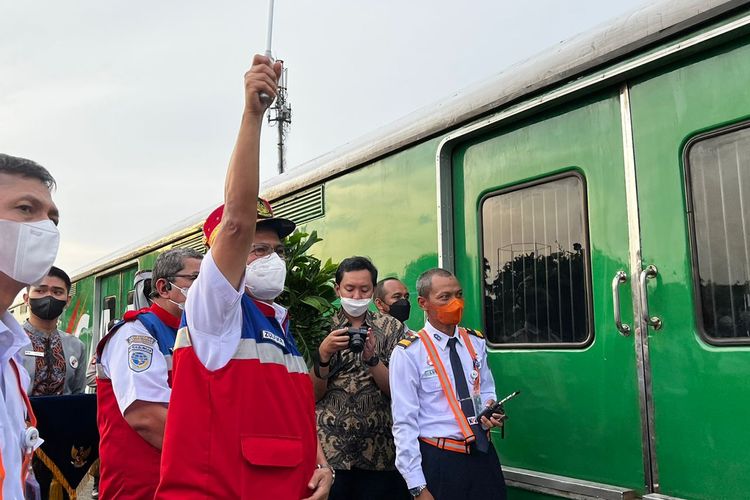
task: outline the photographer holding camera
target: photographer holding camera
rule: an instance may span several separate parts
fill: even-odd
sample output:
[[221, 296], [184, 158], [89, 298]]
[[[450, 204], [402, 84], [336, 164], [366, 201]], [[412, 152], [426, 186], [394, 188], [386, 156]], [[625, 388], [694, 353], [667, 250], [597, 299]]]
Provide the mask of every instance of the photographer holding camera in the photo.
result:
[[410, 499], [405, 483], [395, 468], [395, 450], [391, 429], [392, 424], [388, 370], [390, 355], [403, 334], [403, 324], [393, 317], [369, 310], [377, 280], [377, 270], [370, 260], [364, 257], [355, 256], [343, 260], [336, 271], [335, 288], [342, 304], [332, 317], [332, 332], [321, 342], [311, 375], [315, 394], [319, 439], [329, 462], [336, 471], [336, 480], [330, 492], [330, 499]]

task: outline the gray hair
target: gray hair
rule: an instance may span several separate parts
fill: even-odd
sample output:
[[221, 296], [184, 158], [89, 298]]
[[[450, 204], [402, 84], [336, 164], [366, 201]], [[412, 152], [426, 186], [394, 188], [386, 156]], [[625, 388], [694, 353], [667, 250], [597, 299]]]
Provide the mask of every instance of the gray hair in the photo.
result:
[[419, 277], [416, 284], [418, 296], [428, 298], [431, 290], [433, 276], [450, 277], [454, 277], [454, 275], [448, 270], [441, 268], [433, 268], [422, 273]]
[[31, 160], [0, 153], [0, 174], [6, 174], [39, 180], [50, 190], [57, 186], [54, 179], [47, 169]]
[[155, 285], [158, 279], [167, 279], [174, 276], [184, 269], [184, 259], [190, 258], [201, 259], [204, 257], [197, 251], [188, 247], [182, 247], [178, 248], [174, 248], [160, 254], [155, 262], [152, 273], [152, 295], [156, 290]]

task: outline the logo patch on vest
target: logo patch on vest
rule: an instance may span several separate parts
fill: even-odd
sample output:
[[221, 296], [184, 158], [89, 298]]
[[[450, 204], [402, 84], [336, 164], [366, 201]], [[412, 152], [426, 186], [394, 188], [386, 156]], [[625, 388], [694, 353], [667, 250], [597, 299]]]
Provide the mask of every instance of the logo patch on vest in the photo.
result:
[[281, 346], [282, 347], [286, 347], [284, 339], [270, 331], [263, 330], [262, 333], [262, 338], [265, 340], [269, 340]]
[[132, 336], [127, 339], [128, 345], [128, 356], [129, 368], [135, 372], [142, 372], [148, 369], [151, 365], [153, 354], [153, 348], [151, 347], [155, 342], [155, 338], [148, 336]]

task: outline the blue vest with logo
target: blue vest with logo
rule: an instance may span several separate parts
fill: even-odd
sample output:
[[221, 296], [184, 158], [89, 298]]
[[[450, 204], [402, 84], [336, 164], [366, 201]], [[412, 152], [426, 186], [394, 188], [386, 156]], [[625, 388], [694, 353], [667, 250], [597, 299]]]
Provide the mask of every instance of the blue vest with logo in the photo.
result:
[[171, 356], [174, 347], [176, 336], [176, 330], [171, 328], [165, 324], [152, 312], [141, 312], [131, 319], [130, 318], [120, 321], [111, 329], [110, 334], [118, 330], [123, 324], [136, 319], [140, 321], [151, 335], [156, 341], [161, 353], [166, 356]]

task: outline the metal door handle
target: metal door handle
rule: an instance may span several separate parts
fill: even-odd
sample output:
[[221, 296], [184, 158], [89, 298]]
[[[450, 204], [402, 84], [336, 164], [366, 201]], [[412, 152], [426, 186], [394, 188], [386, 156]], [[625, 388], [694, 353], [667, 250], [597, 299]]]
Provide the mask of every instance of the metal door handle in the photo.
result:
[[640, 281], [642, 321], [653, 328], [655, 330], [659, 330], [662, 326], [662, 321], [658, 316], [651, 317], [649, 311], [647, 288], [647, 280], [654, 278], [658, 275], [658, 270], [655, 265], [650, 265], [640, 273], [639, 283]]
[[614, 313], [614, 318], [617, 330], [624, 336], [629, 336], [631, 332], [630, 325], [622, 323], [620, 307], [619, 286], [627, 282], [627, 275], [624, 271], [620, 270], [616, 274], [612, 281], [612, 289]]

